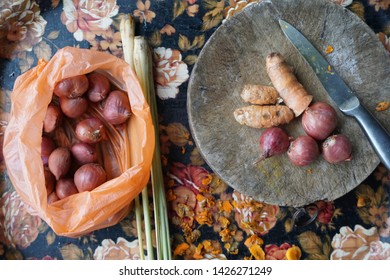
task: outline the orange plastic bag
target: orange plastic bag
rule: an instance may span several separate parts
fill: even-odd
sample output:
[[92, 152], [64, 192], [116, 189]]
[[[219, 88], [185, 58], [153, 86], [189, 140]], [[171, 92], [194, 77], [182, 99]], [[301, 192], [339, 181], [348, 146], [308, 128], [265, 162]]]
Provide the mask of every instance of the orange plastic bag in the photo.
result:
[[[155, 144], [153, 126], [149, 106], [144, 97], [139, 81], [129, 65], [125, 62], [112, 55], [90, 50], [66, 47], [56, 53], [47, 64], [43, 63], [23, 74], [16, 80], [11, 97], [12, 104], [10, 120], [5, 133], [3, 151], [9, 177], [16, 191], [25, 203], [31, 206], [33, 214], [37, 214], [53, 229], [56, 234], [71, 237], [77, 237], [98, 229], [116, 224], [127, 215], [132, 201], [142, 190], [149, 180], [151, 163]], [[92, 72], [99, 71], [107, 75], [116, 86], [128, 93], [133, 115], [129, 119], [127, 127], [116, 135], [116, 147], [110, 147], [110, 142], [106, 145], [104, 153], [104, 160], [107, 165], [113, 166], [112, 174], [117, 173], [116, 177], [112, 178], [92, 191], [79, 193], [48, 205], [44, 174], [44, 169], [41, 158], [41, 148], [43, 121], [47, 108], [53, 97], [52, 93], [56, 82], [68, 77]], [[123, 136], [128, 133], [127, 137]]]

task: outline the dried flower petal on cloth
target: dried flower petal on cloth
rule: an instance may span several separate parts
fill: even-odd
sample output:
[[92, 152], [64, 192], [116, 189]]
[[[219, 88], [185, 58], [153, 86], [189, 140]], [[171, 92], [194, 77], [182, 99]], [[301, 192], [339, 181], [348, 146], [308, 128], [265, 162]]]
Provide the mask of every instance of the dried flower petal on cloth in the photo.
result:
[[247, 232], [247, 234], [258, 234], [263, 235], [268, 233], [275, 225], [277, 221], [277, 215], [279, 211], [279, 207], [275, 205], [271, 205], [257, 201], [236, 191], [234, 191], [233, 197], [234, 201], [235, 213], [236, 211], [235, 217], [238, 224], [240, 228]]

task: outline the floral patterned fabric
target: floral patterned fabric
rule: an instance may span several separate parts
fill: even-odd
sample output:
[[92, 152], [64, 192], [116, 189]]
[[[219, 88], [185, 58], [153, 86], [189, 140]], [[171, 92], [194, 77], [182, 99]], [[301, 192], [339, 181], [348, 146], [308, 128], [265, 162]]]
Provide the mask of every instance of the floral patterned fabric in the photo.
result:
[[[120, 17], [126, 13], [131, 13], [137, 23], [136, 34], [146, 36], [153, 51], [153, 56], [158, 103], [160, 142], [164, 172], [172, 246], [172, 256], [177, 259], [390, 259], [390, 173], [381, 165], [361, 184], [348, 194], [334, 201], [318, 201], [306, 207], [304, 214], [312, 217], [313, 222], [301, 224], [293, 223], [293, 216], [297, 214], [296, 209], [263, 203], [235, 191], [214, 174], [202, 158], [189, 130], [186, 106], [186, 94], [189, 76], [202, 48], [218, 26], [256, 0], [100, 0], [95, 1], [79, 0], [5, 0], [0, 2], [0, 141], [3, 142], [3, 134], [10, 116], [10, 95], [16, 77], [36, 65], [39, 58], [49, 60], [57, 50], [65, 46], [88, 48], [111, 53], [119, 57], [123, 56], [119, 27]], [[139, 259], [139, 242], [134, 211], [117, 225], [96, 231], [79, 238], [68, 238], [56, 235], [43, 220], [30, 214], [28, 207], [18, 196], [8, 178], [3, 157], [1, 152], [0, 163], [1, 176], [0, 193], [0, 259]], [[390, 0], [329, 0], [343, 6], [355, 13], [372, 28], [385, 48], [390, 51]], [[314, 209], [318, 209], [318, 215], [314, 216]]]

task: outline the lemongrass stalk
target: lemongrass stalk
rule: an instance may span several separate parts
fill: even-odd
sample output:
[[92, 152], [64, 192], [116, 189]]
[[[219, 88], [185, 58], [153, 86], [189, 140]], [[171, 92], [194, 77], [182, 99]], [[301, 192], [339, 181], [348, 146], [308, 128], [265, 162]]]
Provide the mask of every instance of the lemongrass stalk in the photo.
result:
[[[139, 50], [140, 45], [136, 42], [138, 42], [140, 37], [136, 36], [134, 39], [134, 61], [133, 59], [134, 70], [140, 82], [141, 87], [145, 96], [145, 98], [149, 105], [148, 94], [149, 90], [149, 86], [146, 80], [145, 81], [146, 76], [145, 69], [139, 64], [143, 65], [143, 58], [139, 56], [142, 55]], [[147, 244], [147, 248], [150, 248], [151, 244], [148, 244], [148, 241], [151, 242], [151, 238], [150, 240], [147, 235], [151, 233], [151, 228], [146, 229], [146, 227], [145, 226], [145, 231]], [[144, 202], [148, 201], [148, 197], [147, 188], [146, 190], [144, 189], [142, 193], [143, 202]], [[147, 222], [150, 226], [150, 217], [148, 216], [144, 216], [146, 226]], [[149, 211], [149, 207], [144, 207], [144, 214], [146, 212], [145, 211]], [[157, 237], [156, 238], [156, 239], [158, 243], [158, 238], [157, 231], [156, 232]], [[158, 145], [157, 141], [155, 145]], [[153, 160], [152, 163], [153, 165]]]
[[145, 258], [143, 247], [142, 227], [142, 214], [139, 198], [139, 196], [135, 197], [135, 208], [136, 222], [139, 246], [140, 259], [142, 260], [146, 259]]
[[120, 25], [120, 31], [122, 42], [122, 46], [124, 54], [124, 60], [134, 69], [133, 59], [134, 51], [134, 46], [135, 28], [134, 21], [132, 16], [128, 14], [126, 14], [121, 18]]
[[[160, 244], [160, 250], [159, 255], [160, 259], [168, 260], [171, 259], [171, 253], [168, 218], [167, 207], [165, 192], [164, 182], [161, 163], [161, 154], [160, 147], [158, 144], [155, 149], [154, 157], [152, 161], [152, 183], [154, 196], [156, 200], [154, 205], [155, 209], [158, 213], [158, 219], [156, 219], [156, 222], [159, 226], [159, 230], [158, 235], [161, 241]], [[150, 83], [150, 89], [149, 99], [153, 121], [156, 128], [158, 128], [158, 114], [157, 107], [156, 94], [154, 85], [153, 72], [152, 56], [149, 48], [147, 48], [148, 64], [148, 72]], [[160, 142], [159, 141], [159, 136], [158, 129], [156, 129], [155, 132], [156, 141]]]
[[[134, 21], [131, 15], [127, 14], [121, 18], [120, 27], [120, 31], [123, 51], [124, 55], [124, 59], [131, 67], [134, 70], [133, 58], [134, 54], [134, 40], [135, 28]], [[141, 259], [145, 259], [143, 248], [143, 239], [142, 235], [143, 231], [142, 224], [142, 209], [140, 203], [140, 195], [135, 198], [135, 210], [137, 230], [139, 243], [139, 251]], [[151, 242], [150, 231], [145, 230], [145, 233], [148, 259], [154, 259], [153, 247]], [[150, 227], [150, 220], [149, 211], [144, 212], [145, 229]], [[145, 210], [145, 204], [149, 202], [142, 198], [143, 207]], [[142, 192], [146, 189], [146, 185]]]
[[155, 224], [157, 248], [157, 253], [158, 259], [171, 259], [171, 255], [169, 233], [167, 210], [165, 196], [165, 190], [163, 180], [159, 142], [158, 125], [158, 117], [156, 100], [154, 88], [152, 61], [151, 53], [145, 38], [141, 36], [136, 36], [134, 40], [134, 68], [140, 81], [141, 85], [144, 89], [145, 97], [149, 104], [151, 111], [152, 118], [155, 129], [155, 135], [156, 143], [152, 161], [151, 174], [151, 179], [154, 202]]
[[154, 251], [153, 246], [152, 231], [150, 214], [149, 205], [149, 198], [148, 189], [149, 188], [145, 187], [142, 192], [142, 201], [144, 217], [145, 229], [145, 234], [147, 250], [148, 254], [147, 253], [148, 259], [149, 260], [154, 260]]

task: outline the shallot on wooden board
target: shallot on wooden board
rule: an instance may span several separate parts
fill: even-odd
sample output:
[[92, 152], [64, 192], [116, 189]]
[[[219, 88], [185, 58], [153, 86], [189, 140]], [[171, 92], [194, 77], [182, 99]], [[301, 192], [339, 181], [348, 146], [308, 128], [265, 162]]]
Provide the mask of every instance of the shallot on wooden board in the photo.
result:
[[[309, 204], [317, 200], [334, 200], [352, 190], [366, 178], [379, 165], [379, 160], [357, 123], [351, 118], [344, 116], [329, 97], [311, 69], [284, 36], [278, 24], [278, 19], [283, 19], [291, 23], [304, 33], [311, 42], [323, 53], [334, 68], [359, 97], [362, 103], [390, 130], [390, 110], [380, 112], [374, 111], [377, 103], [388, 99], [390, 90], [390, 57], [376, 36], [364, 22], [350, 11], [329, 1], [285, 0], [269, 0], [251, 5], [221, 25], [208, 41], [202, 50], [190, 78], [187, 103], [190, 127], [196, 144], [210, 168], [234, 189], [257, 200], [272, 204], [297, 207]], [[286, 154], [270, 158], [254, 165], [260, 154], [258, 141], [263, 130], [240, 125], [234, 118], [233, 111], [238, 108], [247, 105], [240, 96], [241, 91], [245, 84], [271, 84], [265, 68], [265, 57], [273, 51], [280, 52], [294, 69], [298, 79], [313, 96], [313, 101], [325, 101], [336, 109], [338, 116], [338, 125], [335, 132], [348, 135], [353, 145], [353, 161], [336, 164], [330, 164], [321, 158], [309, 166], [301, 167], [294, 166], [289, 160]], [[293, 138], [304, 134], [299, 117], [283, 127]], [[326, 54], [327, 46], [332, 46], [333, 52]]]

